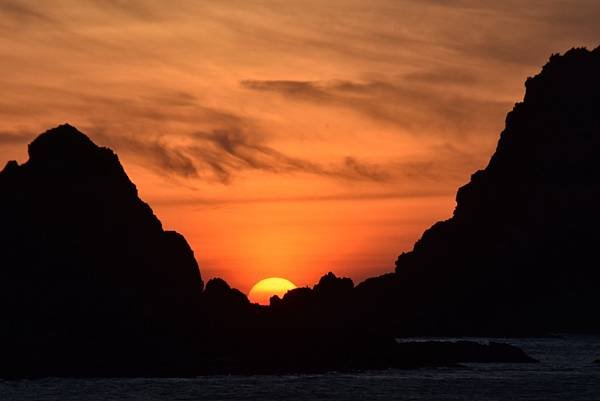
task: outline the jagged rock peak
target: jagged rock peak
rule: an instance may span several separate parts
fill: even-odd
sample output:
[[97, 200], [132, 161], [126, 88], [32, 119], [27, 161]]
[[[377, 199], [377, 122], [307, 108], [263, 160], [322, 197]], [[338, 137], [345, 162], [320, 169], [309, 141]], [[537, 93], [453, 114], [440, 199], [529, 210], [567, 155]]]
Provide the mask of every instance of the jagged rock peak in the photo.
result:
[[95, 174], [119, 176], [123, 179], [127, 177], [121, 165], [117, 156], [111, 149], [98, 146], [86, 135], [70, 124], [62, 124], [41, 134], [28, 145], [29, 160], [23, 165], [27, 168], [32, 168], [40, 172], [55, 175], [59, 172], [66, 177], [81, 175]]
[[[524, 101], [529, 102], [543, 101], [544, 103], [580, 101], [582, 91], [590, 93], [597, 88], [597, 81], [594, 77], [598, 74], [600, 62], [600, 46], [591, 51], [585, 48], [573, 48], [562, 55], [554, 53], [538, 75], [528, 78], [525, 83], [526, 89]], [[574, 98], [564, 97], [570, 95]]]
[[[202, 291], [203, 283], [192, 249], [182, 236], [172, 231], [165, 231], [149, 205], [139, 198], [136, 189], [113, 151], [96, 145], [91, 139], [71, 125], [64, 124], [40, 134], [29, 146], [29, 160], [21, 165], [10, 161], [0, 175], [0, 219], [3, 223], [4, 232], [0, 234], [0, 254], [4, 256], [0, 276], [10, 287], [10, 280], [2, 274], [27, 274], [35, 283], [58, 277], [69, 278], [54, 283], [57, 292], [69, 293], [65, 288], [70, 286], [86, 294], [107, 293], [109, 298], [115, 298], [108, 303], [118, 309], [119, 300], [135, 309], [135, 302], [143, 304], [154, 313], [159, 309], [168, 314], [176, 313], [168, 309], [189, 308]], [[68, 303], [57, 295], [57, 300], [65, 310], [70, 310]], [[83, 303], [88, 302], [90, 307], [98, 307], [91, 294]], [[84, 272], [97, 280], [88, 280], [78, 275]], [[16, 289], [21, 283], [13, 284]]]
[[106, 153], [115, 154], [107, 148], [99, 148], [91, 139], [74, 127], [68, 124], [63, 124], [48, 130], [37, 137], [28, 147], [28, 152], [31, 164], [42, 163], [59, 159], [70, 161], [85, 161], [91, 156], [97, 155], [99, 153]]

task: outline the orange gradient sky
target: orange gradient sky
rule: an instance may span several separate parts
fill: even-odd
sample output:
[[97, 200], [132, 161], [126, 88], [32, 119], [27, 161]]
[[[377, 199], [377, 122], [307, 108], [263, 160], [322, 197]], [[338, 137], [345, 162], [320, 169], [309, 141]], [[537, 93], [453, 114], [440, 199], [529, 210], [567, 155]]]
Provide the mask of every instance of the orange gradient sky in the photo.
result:
[[144, 200], [148, 201], [165, 226], [183, 233], [195, 251], [205, 280], [218, 275], [245, 292], [259, 280], [270, 276], [285, 277], [300, 286], [313, 284], [328, 270], [357, 280], [391, 271], [398, 253], [408, 250], [426, 227], [452, 214], [455, 189], [467, 181], [471, 172], [484, 166], [493, 151], [507, 112], [522, 97], [524, 79], [538, 72], [551, 53], [562, 52], [573, 46], [597, 47], [600, 36], [600, 8], [596, 0], [562, 1], [374, 0], [286, 1], [157, 1], [92, 0], [30, 1], [3, 0], [0, 5], [0, 162], [26, 160], [26, 146], [40, 131], [69, 121], [100, 144], [114, 148]]

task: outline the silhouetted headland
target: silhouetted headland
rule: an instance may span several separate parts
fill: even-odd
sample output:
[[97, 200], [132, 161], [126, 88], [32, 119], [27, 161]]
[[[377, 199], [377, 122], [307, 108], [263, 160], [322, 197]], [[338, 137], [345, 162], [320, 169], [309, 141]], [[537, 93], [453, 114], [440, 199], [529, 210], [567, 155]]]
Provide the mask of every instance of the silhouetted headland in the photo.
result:
[[0, 213], [1, 229], [0, 309], [3, 321], [0, 340], [3, 347], [3, 359], [12, 361], [26, 371], [32, 367], [61, 370], [62, 366], [84, 365], [93, 359], [100, 369], [103, 364], [113, 365], [115, 360], [129, 361], [144, 360], [150, 348], [155, 363], [180, 353], [184, 338], [180, 336], [194, 319], [203, 282], [191, 248], [179, 233], [164, 230], [149, 206], [139, 199], [136, 188], [126, 175], [117, 157], [110, 149], [98, 147], [86, 136], [68, 124], [43, 133], [29, 145], [29, 160], [22, 165], [10, 161], [0, 175]]
[[385, 304], [378, 318], [387, 323], [386, 313], [395, 316], [398, 330], [405, 333], [430, 334], [446, 333], [523, 335], [529, 333], [599, 331], [600, 321], [594, 315], [600, 304], [600, 293], [597, 289], [600, 273], [596, 264], [600, 222], [600, 111], [600, 48], [590, 51], [579, 47], [561, 55], [553, 55], [538, 76], [527, 79], [524, 99], [509, 113], [496, 150], [486, 168], [473, 174], [470, 182], [457, 191], [455, 212], [450, 219], [436, 223], [417, 242], [411, 252], [404, 253], [397, 259], [395, 276], [385, 276], [362, 283], [367, 294], [386, 293], [378, 299]]
[[355, 286], [352, 280], [327, 273], [314, 287], [297, 288], [263, 306], [250, 303], [245, 295], [220, 279], [211, 279], [204, 288], [197, 262], [185, 239], [175, 232], [164, 230], [148, 205], [142, 201], [112, 150], [98, 146], [71, 125], [61, 125], [40, 135], [29, 146], [29, 160], [21, 165], [11, 160], [0, 174], [0, 311], [4, 323], [0, 335], [0, 376], [130, 376], [276, 372], [454, 365], [461, 362], [532, 362], [522, 351], [503, 344], [396, 342], [395, 337], [410, 335], [527, 335], [561, 331], [583, 332], [600, 329], [596, 314], [600, 301], [595, 251], [600, 223], [600, 168], [597, 161], [600, 154], [600, 50], [573, 49], [564, 55], [553, 55], [540, 74], [527, 80], [525, 97], [508, 115], [498, 146], [487, 167], [473, 174], [470, 182], [458, 190], [456, 210], [450, 219], [432, 225], [410, 251], [399, 256], [395, 272], [367, 280]]

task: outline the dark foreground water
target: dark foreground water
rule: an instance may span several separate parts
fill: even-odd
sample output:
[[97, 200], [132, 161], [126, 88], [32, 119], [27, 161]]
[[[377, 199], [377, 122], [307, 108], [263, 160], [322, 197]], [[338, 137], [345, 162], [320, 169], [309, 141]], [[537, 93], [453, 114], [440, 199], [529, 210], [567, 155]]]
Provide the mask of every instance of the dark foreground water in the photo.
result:
[[546, 339], [501, 340], [522, 348], [533, 357], [540, 360], [541, 364], [469, 364], [462, 368], [373, 371], [352, 374], [334, 373], [311, 375], [233, 376], [217, 376], [188, 379], [67, 379], [51, 378], [39, 380], [0, 381], [0, 401], [43, 400], [140, 400], [144, 401], [161, 400], [406, 400], [491, 400], [512, 401], [523, 400], [600, 401], [600, 364], [593, 364], [594, 360], [600, 358], [600, 337], [569, 337]]

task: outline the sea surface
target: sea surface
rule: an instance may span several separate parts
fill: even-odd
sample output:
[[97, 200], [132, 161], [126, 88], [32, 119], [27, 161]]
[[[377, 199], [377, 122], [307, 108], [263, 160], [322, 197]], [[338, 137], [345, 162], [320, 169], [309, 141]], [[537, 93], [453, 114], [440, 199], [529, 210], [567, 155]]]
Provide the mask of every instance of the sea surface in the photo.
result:
[[[75, 400], [79, 401], [138, 400], [142, 401], [165, 400], [411, 400], [478, 400], [518, 401], [523, 400], [600, 401], [600, 364], [594, 364], [594, 360], [600, 359], [600, 337], [562, 336], [556, 338], [491, 340], [506, 342], [522, 348], [531, 356], [539, 360], [540, 364], [467, 364], [459, 368], [436, 368], [405, 370], [368, 371], [357, 373], [335, 373], [303, 375], [211, 376], [207, 377], [159, 379], [149, 378], [123, 379], [74, 379], [52, 378], [36, 380], [0, 381], [0, 401], [18, 401]], [[488, 341], [492, 339], [468, 338], [477, 341]]]

